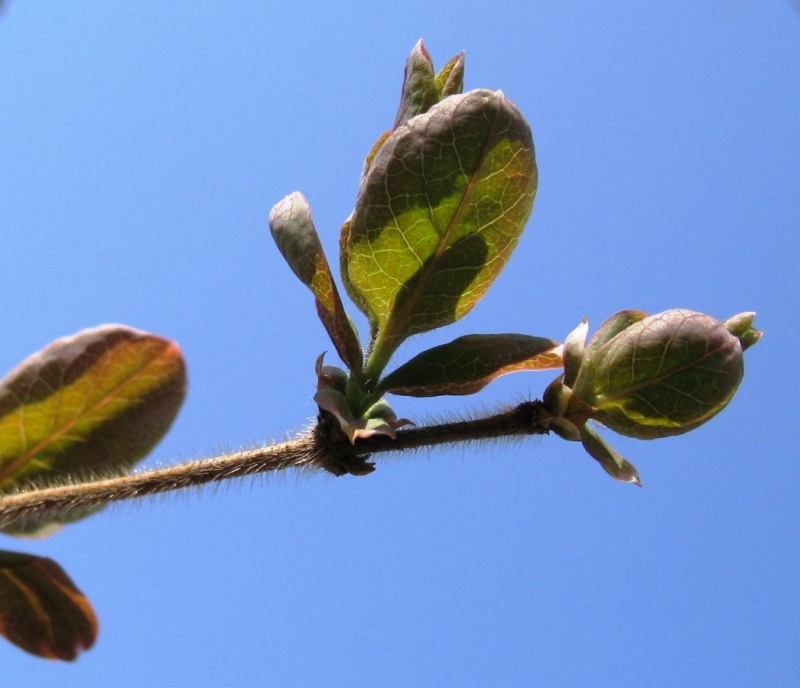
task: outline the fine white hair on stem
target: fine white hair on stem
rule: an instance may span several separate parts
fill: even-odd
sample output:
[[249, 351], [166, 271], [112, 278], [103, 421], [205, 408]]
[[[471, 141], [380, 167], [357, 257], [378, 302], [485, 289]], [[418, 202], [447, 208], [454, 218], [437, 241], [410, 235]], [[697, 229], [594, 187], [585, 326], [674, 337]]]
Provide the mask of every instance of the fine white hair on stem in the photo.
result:
[[467, 443], [480, 443], [547, 433], [539, 421], [540, 402], [534, 400], [478, 417], [447, 421], [399, 431], [396, 438], [377, 436], [361, 439], [352, 445], [341, 433], [335, 423], [321, 413], [319, 423], [295, 438], [271, 445], [119, 476], [70, 480], [61, 485], [41, 487], [27, 485], [21, 491], [0, 496], [0, 528], [31, 529], [55, 521], [72, 520], [110, 504], [223, 481], [290, 469], [306, 472], [326, 470], [336, 474], [365, 475], [374, 469], [366, 460], [370, 455], [390, 452], [394, 454], [428, 448]]

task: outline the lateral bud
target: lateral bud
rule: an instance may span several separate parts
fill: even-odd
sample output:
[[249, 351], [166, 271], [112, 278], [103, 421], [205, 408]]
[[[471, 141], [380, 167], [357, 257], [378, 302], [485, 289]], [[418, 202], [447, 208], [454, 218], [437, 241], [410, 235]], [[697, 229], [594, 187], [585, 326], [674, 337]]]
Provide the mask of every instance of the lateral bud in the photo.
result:
[[[673, 309], [629, 323], [597, 346], [589, 345], [586, 357], [573, 387], [574, 393], [597, 410], [593, 417], [617, 433], [640, 439], [651, 439], [682, 434], [702, 425], [725, 408], [736, 392], [744, 374], [743, 350], [759, 340], [761, 333], [752, 327], [754, 313], [742, 313], [724, 323], [710, 316], [684, 309]], [[596, 337], [604, 335], [604, 324]]]
[[755, 313], [742, 313], [722, 322], [710, 316], [684, 309], [674, 309], [650, 316], [638, 311], [621, 311], [607, 320], [585, 347], [588, 324], [585, 320], [567, 339], [564, 350], [565, 373], [549, 386], [543, 397], [543, 404], [552, 417], [545, 419], [546, 427], [565, 439], [582, 442], [585, 449], [616, 479], [640, 484], [635, 468], [608, 445], [587, 422], [591, 419], [623, 435], [639, 439], [654, 439], [682, 434], [700, 426], [724, 409], [737, 391], [744, 372], [743, 351], [757, 342], [763, 334], [753, 327]]

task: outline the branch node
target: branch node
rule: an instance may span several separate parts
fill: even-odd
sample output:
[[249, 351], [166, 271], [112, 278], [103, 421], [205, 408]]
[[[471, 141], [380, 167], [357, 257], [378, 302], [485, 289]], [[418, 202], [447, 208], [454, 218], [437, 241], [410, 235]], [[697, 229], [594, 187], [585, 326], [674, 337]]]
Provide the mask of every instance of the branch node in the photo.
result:
[[342, 431], [336, 418], [327, 411], [320, 409], [317, 423], [313, 431], [316, 446], [321, 450], [320, 463], [325, 470], [338, 477], [345, 475], [364, 476], [376, 470], [374, 462], [367, 461], [371, 454], [358, 451]]

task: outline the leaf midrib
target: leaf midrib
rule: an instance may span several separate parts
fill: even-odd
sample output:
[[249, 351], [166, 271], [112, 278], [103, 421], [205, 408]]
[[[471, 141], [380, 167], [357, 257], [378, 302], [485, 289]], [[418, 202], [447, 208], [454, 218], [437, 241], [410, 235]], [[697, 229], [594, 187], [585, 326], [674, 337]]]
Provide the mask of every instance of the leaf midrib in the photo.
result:
[[[430, 276], [435, 270], [441, 257], [449, 246], [449, 241], [462, 216], [466, 211], [471, 194], [480, 177], [481, 172], [491, 147], [500, 113], [500, 106], [496, 104], [492, 123], [486, 140], [486, 144], [481, 152], [478, 163], [462, 194], [462, 198], [445, 232], [441, 237], [434, 253], [424, 264], [413, 289], [404, 301], [403, 306], [397, 310], [392, 310], [385, 326], [383, 340], [390, 342], [398, 338], [402, 338], [404, 334], [393, 332], [398, 323], [406, 323], [412, 315], [419, 298], [427, 283]], [[426, 198], [428, 211], [431, 217], [431, 225], [435, 227], [433, 220], [433, 209], [428, 197], [428, 191], [426, 187]]]
[[[13, 479], [16, 471], [20, 469], [50, 444], [64, 437], [79, 423], [89, 417], [116, 397], [118, 392], [131, 384], [140, 377], [157, 362], [165, 356], [171, 347], [167, 346], [160, 354], [149, 361], [146, 366], [136, 371], [108, 392], [95, 404], [82, 414], [77, 416], [54, 434], [46, 437], [41, 440], [6, 466], [0, 470], [0, 489], [8, 480]], [[24, 405], [18, 408], [18, 412], [24, 409]]]

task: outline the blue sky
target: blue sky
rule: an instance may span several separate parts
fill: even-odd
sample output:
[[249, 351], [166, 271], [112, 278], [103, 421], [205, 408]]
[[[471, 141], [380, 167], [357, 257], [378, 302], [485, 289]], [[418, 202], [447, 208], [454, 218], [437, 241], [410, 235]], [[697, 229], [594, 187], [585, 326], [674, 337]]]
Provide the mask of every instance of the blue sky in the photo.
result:
[[[753, 309], [766, 338], [747, 354], [746, 378], [734, 403], [710, 424], [687, 436], [654, 442], [612, 439], [641, 471], [645, 489], [616, 484], [576, 445], [555, 437], [382, 460], [366, 478], [280, 476], [116, 507], [40, 542], [6, 541], [1, 547], [54, 556], [91, 598], [101, 618], [100, 642], [73, 665], [44, 662], [0, 643], [4, 684], [23, 686], [588, 686], [794, 686], [800, 683], [798, 577], [798, 460], [794, 441], [800, 210], [800, 9], [788, 0], [702, 0], [698, 2], [444, 2], [36, 3], [13, 0], [0, 16], [0, 225], [3, 239], [0, 368], [7, 370], [51, 340], [103, 322], [121, 322], [178, 340], [188, 360], [192, 390], [180, 417], [147, 464], [170, 463], [283, 438], [313, 417], [314, 359], [331, 346], [314, 313], [312, 297], [283, 263], [266, 229], [269, 209], [288, 192], [304, 191], [334, 263], [340, 224], [352, 208], [364, 155], [394, 119], [406, 55], [423, 36], [437, 66], [466, 49], [466, 88], [502, 89], [532, 123], [541, 183], [532, 219], [511, 262], [482, 303], [461, 323], [409, 342], [397, 359], [470, 332], [519, 332], [562, 339], [586, 314], [594, 327], [620, 308], [691, 308], [722, 318]], [[395, 408], [418, 422], [541, 395], [551, 373], [507, 375], [473, 398], [398, 399]]]

